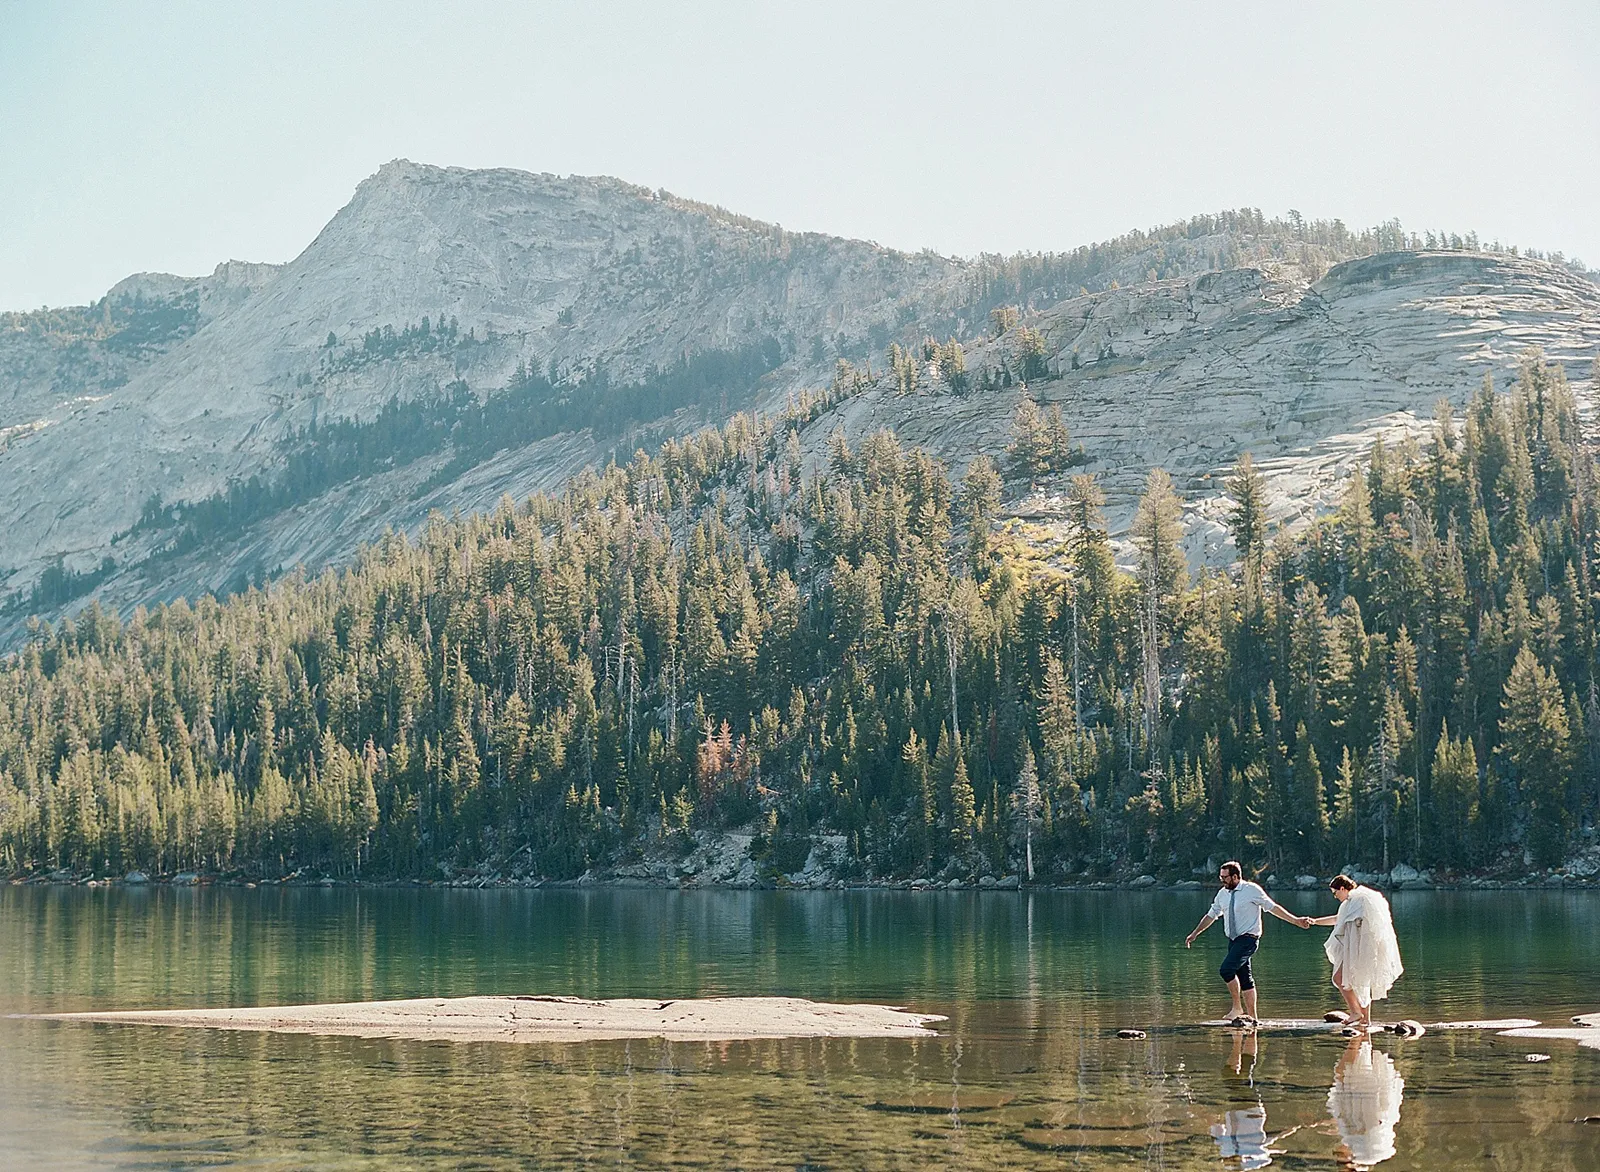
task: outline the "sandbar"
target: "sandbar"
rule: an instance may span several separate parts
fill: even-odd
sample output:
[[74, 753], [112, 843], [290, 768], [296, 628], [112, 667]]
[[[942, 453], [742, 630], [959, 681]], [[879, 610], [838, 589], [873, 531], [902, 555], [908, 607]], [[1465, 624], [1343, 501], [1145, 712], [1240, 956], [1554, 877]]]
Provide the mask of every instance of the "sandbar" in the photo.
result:
[[652, 1038], [705, 1042], [814, 1037], [888, 1038], [937, 1036], [928, 1023], [946, 1020], [942, 1015], [908, 1012], [899, 1007], [871, 1004], [839, 1004], [780, 997], [732, 997], [670, 1000], [656, 999], [589, 1000], [562, 996], [475, 996], [245, 1008], [108, 1011], [15, 1015], [43, 1020], [424, 1040], [553, 1043]]
[[1576, 1016], [1571, 1027], [1543, 1028], [1522, 1028], [1505, 1031], [1501, 1036], [1528, 1039], [1575, 1041], [1587, 1048], [1600, 1049], [1600, 1013]]

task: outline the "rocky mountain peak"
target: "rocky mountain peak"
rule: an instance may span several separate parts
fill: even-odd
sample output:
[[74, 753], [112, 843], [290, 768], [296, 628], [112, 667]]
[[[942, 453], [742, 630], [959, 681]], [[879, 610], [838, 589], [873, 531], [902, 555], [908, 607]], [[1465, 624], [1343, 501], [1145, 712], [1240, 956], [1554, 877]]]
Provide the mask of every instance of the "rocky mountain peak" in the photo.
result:
[[[470, 511], [556, 483], [588, 462], [829, 383], [841, 358], [854, 364], [861, 390], [814, 424], [804, 440], [814, 456], [838, 426], [853, 438], [886, 425], [963, 467], [978, 452], [1003, 457], [1022, 381], [1041, 404], [1059, 406], [1123, 519], [1148, 467], [1164, 465], [1194, 497], [1197, 540], [1215, 553], [1220, 531], [1206, 516], [1221, 470], [1249, 449], [1278, 479], [1281, 518], [1304, 517], [1378, 430], [1426, 418], [1436, 396], [1464, 397], [1484, 369], [1505, 368], [1527, 344], [1584, 367], [1600, 341], [1600, 290], [1560, 265], [1501, 255], [1392, 249], [1384, 233], [1264, 220], [1257, 211], [1222, 213], [1064, 254], [961, 260], [783, 228], [614, 179], [436, 167], [397, 158], [366, 179], [303, 252], [283, 266], [228, 261], [203, 278], [143, 273], [119, 283], [100, 307], [0, 318], [0, 503], [12, 521], [0, 536], [0, 588], [11, 596], [13, 630], [30, 610], [77, 604], [94, 590], [115, 606], [233, 587], [285, 568], [336, 563], [387, 529], [416, 530], [431, 509]], [[962, 344], [969, 376], [953, 385], [931, 363], [908, 395], [888, 386], [884, 355], [891, 342], [917, 354], [928, 337]], [[1045, 518], [1054, 485], [1012, 484], [1017, 509]], [[464, 444], [460, 430], [492, 399], [495, 432]], [[323, 457], [330, 423], [353, 445], [340, 464]], [[1015, 319], [996, 333], [989, 311], [999, 307]]]

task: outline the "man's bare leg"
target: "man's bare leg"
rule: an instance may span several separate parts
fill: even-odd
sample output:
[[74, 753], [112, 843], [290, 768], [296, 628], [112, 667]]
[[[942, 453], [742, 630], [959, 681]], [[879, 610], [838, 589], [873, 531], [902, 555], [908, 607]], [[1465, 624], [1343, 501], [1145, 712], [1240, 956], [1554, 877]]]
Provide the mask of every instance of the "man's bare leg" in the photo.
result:
[[1250, 988], [1242, 991], [1242, 995], [1245, 1015], [1253, 1019], [1257, 1018], [1257, 989], [1253, 986]]
[[1232, 999], [1232, 1007], [1226, 1016], [1229, 1020], [1242, 1016], [1245, 1012], [1241, 1004], [1241, 990], [1239, 981], [1236, 977], [1228, 980], [1226, 984]]

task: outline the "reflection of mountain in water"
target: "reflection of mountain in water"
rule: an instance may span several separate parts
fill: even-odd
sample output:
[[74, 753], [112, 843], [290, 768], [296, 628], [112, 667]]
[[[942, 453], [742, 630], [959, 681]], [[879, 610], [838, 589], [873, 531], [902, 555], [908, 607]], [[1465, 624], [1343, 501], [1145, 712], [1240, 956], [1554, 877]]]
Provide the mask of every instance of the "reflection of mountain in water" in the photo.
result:
[[1341, 1166], [1357, 1169], [1367, 1169], [1396, 1155], [1395, 1130], [1399, 1120], [1404, 1083], [1388, 1054], [1373, 1049], [1369, 1040], [1355, 1039], [1336, 1062], [1333, 1084], [1328, 1095], [1328, 1107], [1338, 1128], [1343, 1149]]

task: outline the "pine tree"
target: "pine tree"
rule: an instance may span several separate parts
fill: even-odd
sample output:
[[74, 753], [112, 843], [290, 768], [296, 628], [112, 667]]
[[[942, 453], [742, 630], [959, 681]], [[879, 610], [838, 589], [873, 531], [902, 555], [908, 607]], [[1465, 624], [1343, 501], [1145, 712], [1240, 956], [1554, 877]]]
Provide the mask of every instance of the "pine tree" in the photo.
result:
[[1070, 430], [1065, 421], [1060, 405], [1054, 403], [1045, 414], [1045, 436], [1046, 454], [1049, 470], [1053, 472], [1061, 471], [1081, 461], [1083, 457], [1080, 449], [1074, 449]]
[[1432, 764], [1431, 789], [1431, 807], [1434, 823], [1429, 835], [1437, 857], [1448, 865], [1461, 866], [1472, 860], [1479, 813], [1479, 783], [1477, 757], [1473, 744], [1467, 739], [1453, 740], [1447, 722], [1442, 725]]
[[933, 860], [935, 848], [935, 832], [938, 820], [938, 808], [925, 743], [919, 739], [914, 728], [909, 731], [907, 740], [902, 750], [902, 759], [910, 773], [917, 797], [915, 816], [912, 824], [913, 838], [913, 853], [921, 867], [927, 867]]
[[985, 576], [988, 568], [989, 543], [992, 519], [1001, 502], [1002, 484], [992, 462], [986, 456], [978, 456], [969, 466], [963, 482], [962, 503], [969, 534], [969, 564], [974, 574], [980, 577]]
[[1358, 860], [1359, 820], [1358, 802], [1359, 790], [1356, 767], [1347, 745], [1343, 750], [1340, 767], [1336, 776], [1330, 823], [1334, 835], [1350, 860]]
[[1025, 388], [1019, 397], [1012, 423], [1012, 441], [1007, 447], [1007, 471], [1013, 478], [1036, 481], [1052, 473], [1063, 471], [1077, 461], [1077, 455], [1072, 446], [1070, 431], [1065, 422], [1059, 405], [1053, 405], [1048, 412], [1041, 411]]
[[969, 389], [970, 382], [963, 347], [952, 337], [944, 345], [937, 348], [935, 358], [941, 378], [954, 393], [963, 394]]
[[1139, 576], [1142, 588], [1164, 604], [1169, 603], [1186, 587], [1188, 580], [1187, 563], [1180, 547], [1183, 532], [1181, 503], [1173, 488], [1171, 477], [1164, 469], [1156, 468], [1150, 471], [1130, 533], [1139, 552]]
[[1299, 845], [1297, 856], [1301, 862], [1322, 864], [1329, 827], [1328, 815], [1323, 798], [1323, 776], [1315, 748], [1305, 727], [1302, 723], [1297, 730], [1295, 755], [1292, 767], [1293, 781], [1293, 801], [1292, 808], [1293, 830]]
[[1391, 841], [1402, 804], [1410, 786], [1410, 779], [1404, 774], [1402, 765], [1412, 732], [1400, 694], [1391, 686], [1386, 692], [1378, 732], [1367, 758], [1366, 793], [1376, 811], [1381, 844], [1381, 869], [1386, 872], [1391, 869]]
[[1267, 535], [1266, 490], [1264, 480], [1256, 468], [1251, 453], [1245, 452], [1239, 457], [1234, 474], [1225, 483], [1225, 489], [1232, 503], [1228, 519], [1246, 581], [1258, 586], [1265, 552]]
[[1559, 683], [1527, 646], [1518, 653], [1505, 687], [1499, 752], [1530, 811], [1529, 844], [1536, 862], [1542, 866], [1556, 866], [1564, 855], [1571, 824], [1566, 788], [1571, 762], [1570, 728]]
[[1024, 382], [1029, 382], [1046, 379], [1049, 375], [1048, 350], [1044, 336], [1036, 328], [1025, 326], [1016, 331], [1016, 348], [1017, 364]]
[[1151, 471], [1130, 532], [1140, 554], [1142, 691], [1144, 703], [1144, 727], [1146, 743], [1153, 744], [1161, 717], [1162, 689], [1160, 657], [1168, 638], [1179, 597], [1187, 584], [1187, 564], [1179, 545], [1182, 536], [1181, 507], [1168, 474], [1159, 468]]
[[1103, 514], [1106, 498], [1094, 474], [1084, 473], [1072, 477], [1067, 493], [1068, 517], [1073, 567], [1081, 584], [1080, 592], [1097, 601], [1107, 600], [1110, 594], [1115, 571]]
[[1012, 804], [1016, 823], [1023, 841], [1025, 870], [1028, 881], [1034, 880], [1033, 830], [1039, 819], [1042, 808], [1042, 799], [1035, 759], [1031, 747], [1025, 744], [1022, 765], [1015, 780], [1012, 797]]
[[[1366, 604], [1371, 581], [1371, 559], [1377, 540], [1377, 531], [1367, 477], [1357, 473], [1348, 480], [1336, 521], [1340, 538], [1341, 560], [1344, 572], [1338, 584], [1340, 590], [1350, 590], [1361, 604]], [[1377, 446], [1375, 453], [1382, 450]]]
[[1076, 706], [1071, 684], [1059, 658], [1047, 653], [1045, 661], [1043, 691], [1038, 716], [1046, 785], [1055, 805], [1076, 808], [1080, 801], [1080, 788], [1076, 776], [1076, 744], [1079, 731], [1076, 716]]
[[1042, 414], [1031, 396], [1024, 388], [1018, 399], [1012, 422], [1012, 441], [1006, 447], [1009, 474], [1019, 479], [1033, 480], [1043, 475], [1046, 470], [1044, 448], [1044, 423]]
[[964, 754], [957, 741], [953, 746], [954, 760], [950, 786], [951, 820], [951, 839], [953, 850], [958, 858], [968, 859], [974, 844], [977, 825], [974, 791], [969, 778]]

